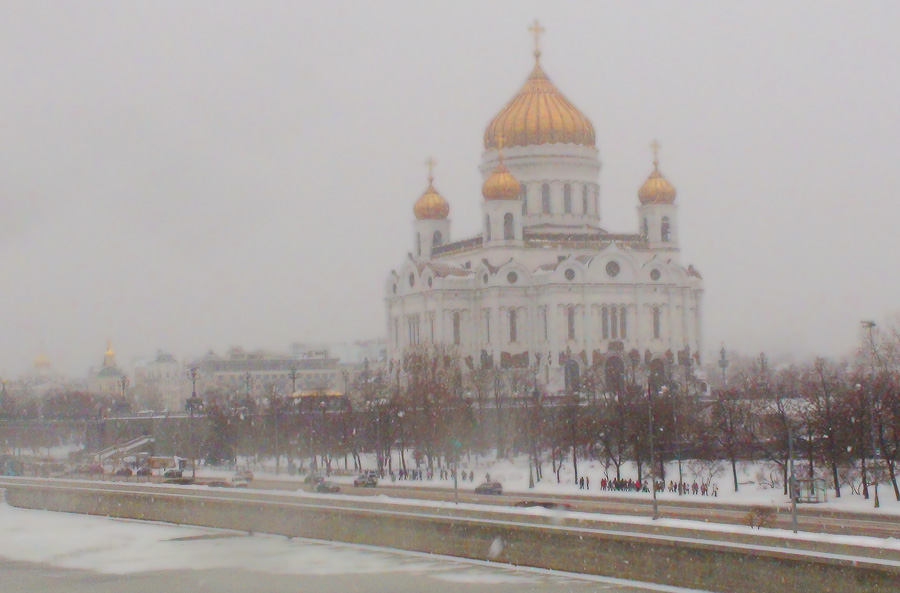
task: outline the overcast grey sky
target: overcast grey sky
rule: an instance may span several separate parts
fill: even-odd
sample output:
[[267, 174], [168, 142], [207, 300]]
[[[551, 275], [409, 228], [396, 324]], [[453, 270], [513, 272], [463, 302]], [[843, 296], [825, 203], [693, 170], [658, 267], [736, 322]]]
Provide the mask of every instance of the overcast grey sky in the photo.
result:
[[900, 45], [896, 38], [899, 2], [608, 2], [604, 1], [288, 2], [53, 2], [0, 0], [0, 315], [0, 375], [18, 375], [43, 347], [58, 369], [77, 374], [100, 362], [108, 337], [124, 362], [165, 349], [181, 357], [236, 346], [284, 349], [293, 341], [337, 341], [381, 336], [384, 332], [383, 280], [411, 248], [411, 205], [426, 187], [425, 158], [436, 158], [436, 186], [449, 201], [455, 239], [478, 232], [481, 180], [477, 170], [485, 126], [520, 87], [532, 66], [530, 24], [537, 16], [545, 27], [542, 63], [553, 82], [593, 121], [600, 153], [603, 223], [611, 231], [636, 231], [636, 192], [651, 170], [650, 140], [662, 142], [661, 170], [677, 188], [683, 256], [704, 274], [706, 353], [721, 345], [747, 352], [839, 355], [854, 347], [860, 318], [889, 319], [900, 309], [900, 233]]

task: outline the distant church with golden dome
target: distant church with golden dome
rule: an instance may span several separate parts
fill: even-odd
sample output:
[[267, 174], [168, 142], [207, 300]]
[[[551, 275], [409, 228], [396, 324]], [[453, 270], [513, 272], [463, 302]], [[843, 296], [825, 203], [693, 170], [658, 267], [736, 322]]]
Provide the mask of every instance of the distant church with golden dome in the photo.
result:
[[453, 238], [450, 231], [450, 204], [439, 194], [429, 173], [429, 186], [414, 205], [414, 246], [403, 265], [390, 273], [386, 287], [390, 358], [398, 362], [407, 349], [430, 343], [455, 346], [468, 368], [530, 369], [548, 392], [558, 392], [572, 387], [589, 367], [597, 371], [609, 390], [618, 390], [637, 368], [663, 373], [672, 365], [698, 363], [701, 348], [702, 278], [695, 268], [681, 263], [675, 187], [660, 173], [655, 141], [653, 170], [637, 192], [635, 232], [613, 233], [602, 226], [599, 183], [600, 162], [592, 124], [554, 85], [541, 67], [537, 38], [540, 28], [535, 22], [535, 65], [522, 88], [487, 126], [480, 169], [484, 179], [482, 190], [482, 233], [471, 237]]

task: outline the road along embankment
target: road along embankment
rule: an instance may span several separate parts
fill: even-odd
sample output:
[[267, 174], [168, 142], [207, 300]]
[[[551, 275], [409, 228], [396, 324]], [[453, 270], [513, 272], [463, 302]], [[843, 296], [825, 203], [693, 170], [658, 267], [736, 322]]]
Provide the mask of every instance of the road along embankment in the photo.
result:
[[387, 505], [337, 499], [331, 501], [273, 496], [254, 492], [218, 491], [196, 488], [108, 485], [47, 480], [0, 479], [8, 503], [18, 507], [187, 524], [370, 545], [606, 576], [728, 593], [782, 593], [786, 591], [825, 593], [900, 592], [900, 560], [868, 555], [862, 548], [854, 555], [848, 545], [838, 552], [781, 547], [693, 536], [686, 530], [612, 530], [572, 520], [536, 522], [532, 517], [486, 512], [449, 513], [412, 505]]

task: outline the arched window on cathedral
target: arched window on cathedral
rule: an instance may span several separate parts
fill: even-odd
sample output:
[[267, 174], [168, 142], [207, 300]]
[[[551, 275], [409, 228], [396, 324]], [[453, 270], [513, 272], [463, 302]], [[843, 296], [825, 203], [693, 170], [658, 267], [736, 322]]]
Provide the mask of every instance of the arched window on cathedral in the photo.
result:
[[454, 345], [460, 345], [461, 341], [460, 312], [454, 312], [452, 320], [453, 330], [453, 341]]
[[589, 214], [589, 202], [588, 189], [587, 185], [582, 185], [582, 210], [583, 214]]
[[620, 338], [623, 340], [627, 339], [626, 311], [626, 307], [621, 307], [619, 316], [620, 322]]
[[550, 187], [548, 183], [544, 183], [541, 188], [542, 196], [542, 212], [545, 214], [549, 214], [551, 209], [550, 200]]
[[421, 237], [420, 233], [416, 233], [416, 254], [420, 256], [422, 252], [421, 247]]
[[611, 339], [618, 339], [618, 308], [614, 306], [610, 308], [610, 319]]
[[491, 231], [490, 216], [486, 214], [485, 219], [485, 242], [491, 241]]
[[605, 305], [601, 310], [601, 337], [604, 341], [609, 338], [609, 314], [608, 309]]
[[576, 340], [575, 327], [575, 308], [571, 306], [567, 308], [567, 336], [569, 340]]
[[440, 231], [436, 230], [433, 235], [433, 247], [438, 247], [443, 244], [442, 243], [442, 235]]
[[654, 339], [660, 339], [660, 326], [661, 322], [660, 315], [660, 311], [659, 307], [653, 307], [652, 317], [653, 331], [653, 335]]
[[670, 222], [668, 217], [663, 217], [661, 224], [661, 237], [663, 242], [670, 242]]
[[564, 186], [564, 211], [567, 215], [572, 213], [572, 206], [571, 185], [567, 183]]
[[645, 237], [649, 236], [649, 226], [647, 218], [645, 217], [642, 222], [641, 232]]
[[506, 213], [504, 216], [504, 240], [512, 240], [515, 238], [514, 227], [514, 218], [512, 213]]
[[517, 343], [517, 311], [514, 309], [510, 309], [509, 314], [509, 333], [510, 331], [509, 339], [510, 343]]

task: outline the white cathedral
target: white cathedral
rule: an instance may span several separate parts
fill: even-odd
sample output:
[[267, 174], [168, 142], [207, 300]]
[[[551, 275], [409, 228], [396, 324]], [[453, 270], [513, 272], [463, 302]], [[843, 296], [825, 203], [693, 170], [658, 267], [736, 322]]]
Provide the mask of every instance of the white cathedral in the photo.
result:
[[611, 389], [640, 367], [660, 372], [672, 365], [700, 362], [702, 279], [696, 269], [681, 262], [675, 188], [659, 172], [657, 157], [651, 174], [638, 191], [636, 233], [614, 233], [602, 228], [599, 185], [600, 162], [592, 123], [561, 94], [540, 67], [540, 50], [535, 50], [535, 66], [522, 88], [487, 126], [480, 169], [484, 178], [482, 233], [454, 241], [450, 234], [449, 205], [435, 188], [430, 174], [428, 187], [414, 205], [414, 245], [402, 267], [390, 273], [386, 287], [390, 360], [399, 360], [405, 350], [430, 343], [454, 346], [469, 368], [530, 368], [549, 393], [563, 391], [589, 366], [597, 367]]

